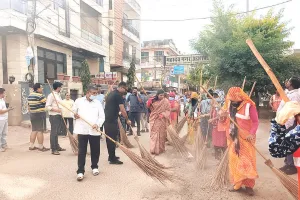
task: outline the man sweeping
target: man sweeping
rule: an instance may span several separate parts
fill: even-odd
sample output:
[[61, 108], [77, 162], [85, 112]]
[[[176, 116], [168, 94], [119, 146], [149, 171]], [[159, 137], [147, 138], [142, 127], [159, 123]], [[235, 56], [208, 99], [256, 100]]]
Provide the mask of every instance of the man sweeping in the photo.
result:
[[[85, 167], [87, 148], [88, 142], [90, 145], [91, 153], [91, 161], [92, 165], [91, 166], [93, 175], [96, 176], [99, 174], [98, 165], [100, 153], [100, 134], [97, 130], [101, 127], [105, 120], [104, 111], [101, 103], [97, 99], [97, 88], [94, 86], [89, 86], [85, 97], [80, 98], [76, 100], [72, 110], [77, 114], [75, 116], [77, 120], [76, 120], [74, 132], [76, 134], [78, 134], [78, 161], [77, 180], [79, 181], [83, 180], [85, 171]], [[87, 121], [94, 126], [92, 127], [84, 121], [79, 118], [81, 117]]]
[[253, 196], [254, 194], [253, 188], [255, 184], [255, 180], [258, 176], [256, 168], [256, 154], [254, 146], [255, 145], [256, 133], [259, 123], [258, 119], [258, 115], [255, 104], [249, 97], [241, 88], [237, 87], [231, 87], [228, 92], [225, 103], [221, 112], [221, 117], [224, 116], [224, 117], [229, 115], [238, 125], [242, 130], [238, 129], [237, 126], [230, 122], [229, 118], [227, 116], [222, 123], [226, 131], [227, 138], [228, 142], [227, 142], [229, 150], [229, 167], [230, 177], [233, 187], [229, 191], [233, 192], [241, 190], [241, 186], [245, 186], [246, 192], [249, 196]]

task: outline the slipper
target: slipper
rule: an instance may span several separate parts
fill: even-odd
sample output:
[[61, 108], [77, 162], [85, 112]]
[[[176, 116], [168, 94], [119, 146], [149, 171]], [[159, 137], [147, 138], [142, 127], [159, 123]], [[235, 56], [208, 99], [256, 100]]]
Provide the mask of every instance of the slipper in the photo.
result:
[[36, 147], [29, 147], [30, 152], [31, 151], [39, 149]]
[[239, 190], [234, 189], [234, 186], [233, 186], [227, 191], [232, 192], [237, 192], [241, 191], [242, 188], [237, 189]]

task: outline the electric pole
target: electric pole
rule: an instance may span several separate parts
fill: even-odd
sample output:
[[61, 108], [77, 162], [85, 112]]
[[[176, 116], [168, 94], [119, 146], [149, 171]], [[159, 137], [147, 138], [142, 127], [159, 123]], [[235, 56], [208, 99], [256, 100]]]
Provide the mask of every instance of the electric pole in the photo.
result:
[[247, 16], [249, 13], [249, 0], [246, 0], [246, 6]]

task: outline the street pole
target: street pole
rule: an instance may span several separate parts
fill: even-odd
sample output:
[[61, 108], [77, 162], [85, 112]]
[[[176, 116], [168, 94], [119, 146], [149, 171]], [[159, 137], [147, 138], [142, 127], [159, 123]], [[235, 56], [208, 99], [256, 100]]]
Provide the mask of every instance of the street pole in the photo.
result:
[[247, 15], [249, 15], [249, 0], [246, 0], [246, 7]]

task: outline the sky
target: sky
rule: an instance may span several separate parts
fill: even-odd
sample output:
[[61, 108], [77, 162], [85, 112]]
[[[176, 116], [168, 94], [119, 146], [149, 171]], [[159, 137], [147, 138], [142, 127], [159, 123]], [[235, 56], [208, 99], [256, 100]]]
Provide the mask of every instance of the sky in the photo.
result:
[[[141, 21], [141, 35], [142, 41], [168, 39], [173, 39], [178, 49], [183, 53], [193, 53], [193, 50], [190, 46], [190, 40], [197, 38], [198, 34], [210, 22], [209, 18], [204, 20], [200, 20], [179, 22], [157, 22]], [[211, 16], [212, 4], [212, 0], [139, 0], [142, 9], [141, 14], [141, 19], [173, 19], [196, 18], [208, 17]], [[291, 0], [293, 1], [272, 8], [276, 11], [285, 8], [283, 20], [289, 22], [289, 27], [293, 28], [289, 39], [295, 42], [294, 49], [300, 49], [300, 0]], [[249, 4], [250, 10], [276, 4], [287, 0], [249, 0]], [[225, 6], [235, 5], [236, 10], [240, 12], [246, 11], [246, 0], [223, 0]], [[257, 12], [258, 17], [267, 13], [269, 9], [265, 9]]]

